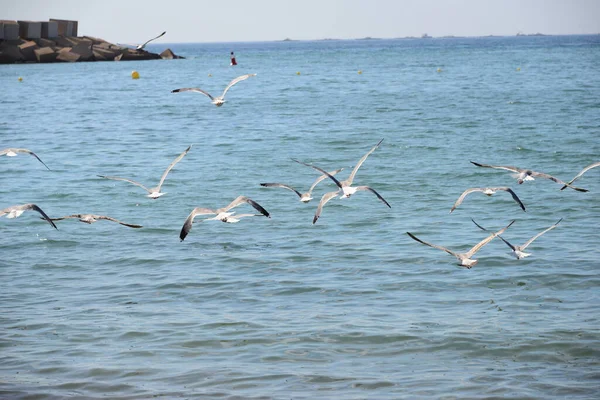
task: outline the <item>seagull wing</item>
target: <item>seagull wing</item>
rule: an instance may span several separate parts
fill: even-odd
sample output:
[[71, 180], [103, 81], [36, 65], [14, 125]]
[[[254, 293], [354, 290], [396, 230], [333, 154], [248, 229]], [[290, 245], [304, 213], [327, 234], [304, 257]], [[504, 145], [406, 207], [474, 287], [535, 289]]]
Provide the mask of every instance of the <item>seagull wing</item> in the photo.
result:
[[479, 167], [490, 168], [507, 170], [513, 172], [517, 173], [521, 173], [523, 170], [519, 168], [511, 166], [497, 166], [485, 164], [475, 163], [477, 162], [469, 161], [473, 164]]
[[479, 191], [483, 192], [485, 190], [481, 188], [469, 188], [462, 193], [451, 208], [450, 213], [452, 213], [463, 201], [467, 195], [474, 192]]
[[512, 197], [515, 202], [517, 202], [524, 212], [525, 211], [526, 211], [524, 204], [522, 202], [516, 194], [511, 188], [505, 187], [499, 187], [497, 188], [491, 188], [492, 190], [497, 191], [505, 191], [511, 194]]
[[334, 176], [328, 172], [316, 166], [299, 161], [295, 159], [291, 159], [294, 161], [301, 164], [312, 168], [320, 172], [328, 177], [333, 180], [340, 189], [342, 189], [343, 188], [341, 183]]
[[58, 221], [66, 219], [72, 219], [76, 218], [77, 219], [81, 218], [81, 214], [72, 214], [74, 215], [70, 215], [57, 218], [51, 218], [52, 221]]
[[327, 202], [328, 202], [339, 194], [339, 189], [338, 191], [325, 193], [322, 197], [316, 211], [315, 215], [313, 219], [313, 224], [315, 224], [319, 218], [323, 208]]
[[574, 178], [561, 188], [561, 190], [564, 190], [567, 186], [571, 184], [576, 180], [578, 179], [590, 169], [600, 166], [600, 162], [596, 162], [586, 167], [575, 176]]
[[457, 253], [456, 253], [451, 250], [441, 246], [436, 245], [423, 241], [415, 236], [409, 232], [406, 232], [410, 237], [416, 241], [431, 247], [444, 251], [458, 258]]
[[227, 92], [231, 87], [239, 82], [240, 82], [254, 76], [256, 76], [256, 74], [245, 74], [247, 75], [243, 75], [236, 78], [231, 81], [224, 90], [221, 96], [221, 98], [224, 98]]
[[513, 220], [512, 222], [505, 227], [498, 231], [493, 233], [486, 238], [481, 241], [477, 244], [465, 254], [468, 258], [470, 258], [476, 253], [484, 246], [487, 244], [496, 237], [502, 234], [506, 229], [512, 225], [515, 221]]
[[203, 94], [208, 97], [212, 100], [214, 100], [213, 96], [211, 95], [207, 92], [199, 88], [178, 88], [180, 89], [175, 89], [171, 91], [171, 93], [175, 93], [188, 91], [197, 92]]
[[[506, 244], [510, 247], [513, 251], [516, 250], [516, 247], [506, 240], [501, 236], [497, 236]], [[477, 223], [471, 218], [472, 222], [479, 228], [482, 230], [486, 231], [490, 231]]]
[[270, 217], [269, 213], [259, 204], [253, 200], [245, 196], [238, 196], [235, 200], [231, 202], [228, 206], [222, 209], [221, 209], [217, 211], [224, 212], [229, 211], [229, 210], [234, 208], [241, 204], [245, 203], [249, 204], [263, 215], [267, 217]]
[[216, 213], [212, 210], [203, 208], [194, 208], [186, 219], [180, 233], [179, 237], [182, 242], [192, 229], [193, 222], [196, 215], [207, 214], [212, 214]]
[[35, 204], [27, 204], [26, 206], [25, 204], [25, 209], [36, 211], [41, 215], [42, 215], [43, 219], [50, 223], [55, 229], [58, 229], [54, 223], [47, 215], [42, 209]]
[[522, 245], [521, 248], [523, 250], [526, 248], [534, 241], [539, 237], [550, 230], [551, 230], [557, 227], [557, 226], [562, 220], [562, 218], [561, 218], [554, 224], [548, 228], [541, 232], [537, 234]]
[[370, 187], [366, 186], [358, 186], [354, 188], [358, 191], [369, 191], [376, 195], [379, 199], [380, 200], [390, 208], [392, 208], [391, 207], [387, 201], [374, 189]]
[[[308, 192], [308, 193], [312, 193], [313, 189], [317, 186], [316, 185], [325, 179], [329, 176], [324, 174], [317, 178], [310, 188]], [[343, 170], [343, 168], [333, 171], [329, 172], [330, 177], [335, 175]]]
[[588, 192], [588, 190], [586, 189], [579, 188], [571, 185], [555, 177], [548, 174], [535, 171], [532, 171], [531, 174], [532, 176], [544, 178], [551, 180], [557, 183], [563, 184], [563, 185], [571, 188], [577, 191], [584, 192]]
[[96, 215], [95, 218], [96, 219], [108, 220], [114, 222], [118, 223], [125, 226], [133, 228], [142, 228], [142, 225], [132, 224], [125, 223], [114, 218], [108, 216], [104, 216]]
[[150, 39], [144, 43], [140, 46], [138, 46], [138, 48], [143, 49], [146, 45], [152, 41], [153, 41], [161, 37], [166, 34], [166, 31], [164, 31], [164, 32], [157, 36], [151, 39]]
[[107, 176], [97, 175], [97, 176], [102, 178], [107, 179], [122, 181], [128, 182], [135, 185], [140, 187], [147, 191], [149, 193], [151, 193], [151, 189], [150, 191], [148, 188], [141, 184], [135, 181], [125, 178], [118, 177], [112, 176]]
[[157, 187], [157, 190], [160, 191], [160, 189], [166, 177], [170, 171], [187, 153], [191, 148], [192, 146], [191, 144], [187, 149], [178, 156], [167, 168], [164, 172]]
[[361, 158], [355, 166], [349, 177], [347, 178], [345, 182], [347, 182], [348, 185], [352, 185], [353, 180], [358, 170], [370, 154], [376, 150], [384, 139], [381, 139], [374, 147]]
[[261, 183], [260, 185], [264, 187], [279, 187], [284, 188], [290, 190], [294, 192], [301, 198], [302, 196], [302, 194], [291, 186], [280, 183]]
[[18, 151], [18, 152], [27, 153], [31, 155], [37, 159], [40, 162], [49, 170], [51, 169], [32, 151], [27, 149], [14, 149]]

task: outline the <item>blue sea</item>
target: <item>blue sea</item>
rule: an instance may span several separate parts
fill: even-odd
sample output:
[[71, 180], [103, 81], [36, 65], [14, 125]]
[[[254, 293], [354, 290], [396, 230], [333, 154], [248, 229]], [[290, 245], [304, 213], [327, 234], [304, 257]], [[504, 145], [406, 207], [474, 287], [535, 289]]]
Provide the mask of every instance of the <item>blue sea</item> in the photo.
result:
[[[34, 202], [53, 218], [82, 213], [106, 215], [144, 228], [133, 229], [106, 220], [86, 225], [75, 219], [56, 220], [57, 230], [30, 210], [14, 220], [0, 217], [0, 398], [5, 399], [426, 399], [598, 399], [600, 390], [600, 168], [590, 170], [574, 184], [590, 192], [579, 192], [542, 177], [519, 185], [508, 171], [477, 167], [470, 162], [532, 169], [568, 181], [587, 165], [600, 161], [600, 35], [568, 36], [342, 40], [191, 44], [155, 43], [147, 48], [158, 53], [168, 47], [186, 59], [131, 62], [0, 65], [0, 148], [17, 147], [32, 149], [51, 170], [30, 156], [0, 157], [0, 208]], [[291, 158], [329, 170], [344, 168], [336, 177], [346, 179], [360, 158], [384, 139], [358, 170], [353, 184], [373, 187], [392, 207], [388, 208], [368, 190], [328, 202], [316, 224], [311, 223], [321, 196], [337, 189], [329, 178], [315, 188], [312, 201], [304, 205], [290, 189], [261, 187], [260, 182], [280, 182], [306, 192], [320, 173]], [[473, 269], [461, 268], [453, 256], [410, 239], [406, 231], [425, 241], [464, 253], [488, 235], [471, 222], [495, 231], [516, 220], [502, 237], [519, 245], [563, 218], [560, 224], [527, 247], [530, 257], [517, 261], [499, 238], [479, 250]], [[198, 217], [185, 241], [178, 239], [183, 223], [194, 207], [221, 208], [243, 194], [268, 210], [270, 217], [248, 217], [233, 225]], [[160, 199], [149, 199], [143, 189], [126, 182], [103, 179], [96, 175], [120, 176], [154, 187], [169, 164], [191, 144], [191, 149], [165, 178]], [[527, 207], [524, 213], [507, 192], [470, 194], [452, 214], [448, 211], [465, 188], [508, 185]], [[218, 96], [233, 78], [248, 73], [258, 74], [230, 88], [223, 107], [215, 107], [206, 96], [193, 92], [171, 93], [175, 88], [198, 87]], [[229, 66], [229, 52], [235, 51], [238, 66]], [[248, 204], [234, 209], [239, 213], [255, 212]]]

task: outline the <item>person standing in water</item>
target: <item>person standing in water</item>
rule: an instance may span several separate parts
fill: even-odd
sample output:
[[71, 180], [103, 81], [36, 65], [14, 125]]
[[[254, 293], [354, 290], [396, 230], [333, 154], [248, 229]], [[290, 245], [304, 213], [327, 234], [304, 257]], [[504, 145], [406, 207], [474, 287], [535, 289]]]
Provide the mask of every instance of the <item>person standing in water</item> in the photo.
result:
[[231, 64], [229, 65], [233, 66], [237, 65], [237, 64], [234, 53], [232, 50], [230, 57], [231, 59]]

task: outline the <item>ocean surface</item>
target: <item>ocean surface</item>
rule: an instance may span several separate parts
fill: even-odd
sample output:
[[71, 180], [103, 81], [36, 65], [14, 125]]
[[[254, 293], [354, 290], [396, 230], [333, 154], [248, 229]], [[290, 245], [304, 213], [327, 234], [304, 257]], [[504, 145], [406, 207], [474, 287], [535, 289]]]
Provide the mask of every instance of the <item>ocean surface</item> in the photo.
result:
[[[509, 37], [192, 44], [154, 43], [148, 50], [160, 52], [168, 47], [186, 60], [0, 66], [0, 148], [23, 147], [34, 151], [51, 170], [30, 156], [0, 157], [0, 208], [34, 202], [53, 218], [82, 213], [106, 215], [144, 228], [133, 229], [106, 220], [88, 225], [73, 219], [56, 221], [57, 231], [30, 210], [14, 220], [0, 217], [0, 399], [171, 399], [360, 399], [469, 398], [596, 399], [600, 397], [600, 168], [590, 170], [574, 184], [590, 192], [577, 192], [545, 178], [518, 184], [508, 171], [477, 167], [469, 161], [534, 169], [568, 181], [587, 165], [600, 161], [600, 35], [584, 36]], [[317, 185], [312, 202], [305, 204], [289, 189], [260, 187], [261, 182], [282, 182], [304, 192], [320, 174], [292, 158], [330, 170], [345, 168], [336, 177], [346, 180], [356, 162], [383, 138], [381, 145], [363, 163], [353, 182], [373, 188], [392, 206], [388, 208], [367, 190], [327, 203], [316, 225], [311, 223], [321, 196], [337, 188], [331, 179]], [[460, 267], [452, 255], [416, 242], [405, 233], [463, 253], [488, 235], [470, 221], [495, 231], [516, 220], [502, 237], [519, 245], [563, 218], [559, 225], [526, 248], [532, 256], [517, 261], [502, 240], [494, 239], [474, 256], [480, 262], [471, 269]], [[264, 206], [272, 218], [250, 217], [230, 225], [198, 217], [185, 242], [178, 239], [183, 222], [194, 207], [223, 208], [241, 194]], [[96, 175], [121, 176], [153, 188], [168, 165], [190, 145], [194, 146], [167, 176], [162, 189], [167, 194], [155, 200], [131, 183], [102, 179]], [[248, 72], [257, 75], [232, 87], [219, 109], [198, 92], [170, 93], [178, 87], [199, 87], [217, 96], [233, 78]], [[465, 188], [511, 186], [527, 208], [524, 213], [507, 192], [470, 194], [452, 214], [450, 208]], [[235, 51], [238, 66], [229, 66], [229, 51]], [[249, 205], [241, 205], [237, 213], [255, 212]], [[133, 69], [142, 77], [131, 79]]]

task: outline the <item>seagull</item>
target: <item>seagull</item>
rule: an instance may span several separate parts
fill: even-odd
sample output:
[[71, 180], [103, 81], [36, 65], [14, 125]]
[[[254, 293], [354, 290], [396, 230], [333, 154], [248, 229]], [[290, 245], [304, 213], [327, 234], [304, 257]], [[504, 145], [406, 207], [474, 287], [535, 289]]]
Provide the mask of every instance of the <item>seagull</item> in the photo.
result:
[[219, 220], [228, 223], [234, 223], [239, 222], [240, 217], [255, 216], [255, 214], [243, 214], [235, 215], [235, 212], [230, 212], [230, 210], [242, 204], [247, 203], [249, 204], [263, 215], [270, 218], [270, 214], [260, 205], [253, 200], [245, 196], [239, 196], [227, 206], [216, 210], [205, 208], [194, 208], [185, 221], [180, 233], [180, 238], [182, 242], [190, 231], [195, 217], [198, 215], [215, 215], [215, 217], [209, 218], [206, 220]]
[[[307, 203], [313, 199], [312, 194], [313, 189], [315, 188], [317, 184], [329, 177], [326, 175], [321, 175], [313, 184], [306, 193], [301, 193], [292, 187], [281, 183], [262, 183], [259, 185], [266, 187], [279, 187], [287, 189], [292, 191], [296, 193], [300, 199], [300, 202]], [[343, 168], [333, 171], [329, 172], [330, 175], [334, 175], [342, 171]]]
[[16, 218], [20, 216], [24, 212], [30, 210], [36, 211], [42, 215], [42, 219], [46, 220], [49, 223], [56, 229], [58, 229], [54, 223], [47, 215], [44, 211], [35, 204], [29, 204], [17, 205], [6, 208], [0, 211], [0, 218], [8, 213], [7, 218]]
[[197, 92], [205, 95], [210, 98], [211, 102], [218, 107], [222, 106], [225, 102], [224, 96], [230, 88], [237, 83], [247, 79], [251, 77], [256, 76], [256, 74], [247, 74], [238, 77], [232, 80], [227, 86], [221, 95], [222, 96], [214, 97], [207, 92], [199, 88], [181, 88], [172, 90], [171, 92], [174, 93], [189, 91]]
[[458, 259], [459, 263], [458, 265], [465, 267], [469, 269], [473, 267], [479, 261], [472, 258], [479, 250], [497, 236], [501, 235], [506, 229], [512, 225], [516, 221], [512, 220], [505, 228], [493, 233], [489, 236], [480, 242], [472, 248], [466, 253], [457, 253], [451, 250], [444, 247], [428, 243], [419, 239], [415, 236], [409, 232], [406, 233], [414, 240], [426, 245], [437, 249], [442, 250], [454, 256]]
[[[531, 255], [531, 253], [525, 253], [524, 250], [534, 241], [539, 237], [550, 230], [556, 228], [558, 224], [562, 221], [562, 217], [553, 225], [541, 232], [537, 234], [522, 245], [520, 246], [515, 246], [510, 243], [501, 236], [497, 236], [512, 250], [511, 254], [518, 259], [522, 259]], [[485, 231], [489, 231], [478, 224], [472, 219], [471, 219], [474, 224], [481, 229]]]
[[176, 158], [167, 168], [164, 172], [160, 180], [159, 184], [155, 187], [150, 189], [143, 185], [135, 181], [129, 179], [113, 176], [96, 175], [99, 177], [106, 179], [125, 181], [140, 187], [147, 191], [149, 194], [146, 196], [155, 199], [167, 193], [161, 192], [161, 187], [166, 177], [170, 171], [187, 153], [191, 149], [192, 145], [190, 145], [187, 149]]
[[572, 183], [576, 180], [578, 179], [589, 170], [596, 167], [600, 166], [600, 162], [596, 162], [586, 167], [580, 172], [570, 181], [566, 184], [559, 190], [563, 190]]
[[[349, 177], [345, 180], [340, 182], [330, 173], [316, 166], [293, 159], [292, 160], [296, 162], [312, 168], [318, 171], [332, 179], [340, 189], [342, 193], [340, 198], [348, 198], [358, 191], [369, 191], [376, 195], [384, 204], [391, 208], [388, 202], [374, 189], [368, 186], [352, 186], [355, 175], [360, 167], [371, 153], [377, 149], [383, 140], [382, 138], [374, 147], [359, 160]], [[323, 206], [334, 197], [333, 193], [339, 193], [337, 192], [329, 192], [322, 197], [321, 202], [313, 220], [313, 224], [315, 223], [319, 216]]]
[[479, 167], [492, 168], [497, 169], [501, 169], [513, 172], [513, 177], [517, 178], [517, 182], [521, 184], [525, 181], [531, 181], [536, 177], [549, 179], [553, 181], [570, 187], [575, 190], [582, 192], [587, 192], [587, 189], [578, 188], [567, 183], [566, 183], [559, 179], [547, 174], [526, 169], [523, 169], [511, 166], [495, 166], [486, 164], [482, 164], [471, 161], [469, 161], [473, 164]]
[[340, 192], [339, 189], [338, 191], [330, 192], [324, 194], [321, 199], [318, 206], [315, 214], [313, 218], [313, 224], [315, 224], [319, 218], [323, 208], [326, 203], [337, 196]]
[[513, 190], [507, 187], [488, 187], [484, 188], [470, 188], [464, 191], [459, 197], [451, 208], [450, 213], [452, 213], [463, 201], [468, 194], [475, 192], [481, 192], [487, 196], [491, 196], [498, 191], [505, 191], [509, 192], [514, 200], [519, 204], [523, 211], [526, 211], [525, 207], [519, 198]]
[[72, 215], [66, 216], [58, 218], [53, 218], [50, 220], [55, 221], [74, 218], [79, 219], [79, 221], [89, 224], [91, 224], [100, 220], [106, 220], [116, 222], [122, 225], [132, 228], [142, 228], [142, 226], [140, 225], [124, 223], [114, 218], [107, 216], [91, 214], [74, 214]]
[[152, 41], [153, 41], [161, 37], [166, 34], [166, 31], [165, 31], [156, 37], [149, 40], [144, 43], [137, 46], [136, 49], [137, 50], [144, 50], [145, 46]]
[[14, 157], [18, 155], [18, 153], [24, 153], [29, 154], [33, 156], [39, 161], [49, 170], [51, 170], [49, 168], [35, 153], [28, 149], [22, 148], [7, 148], [3, 150], [0, 150], [0, 156], [6, 155], [6, 156], [10, 157]]

